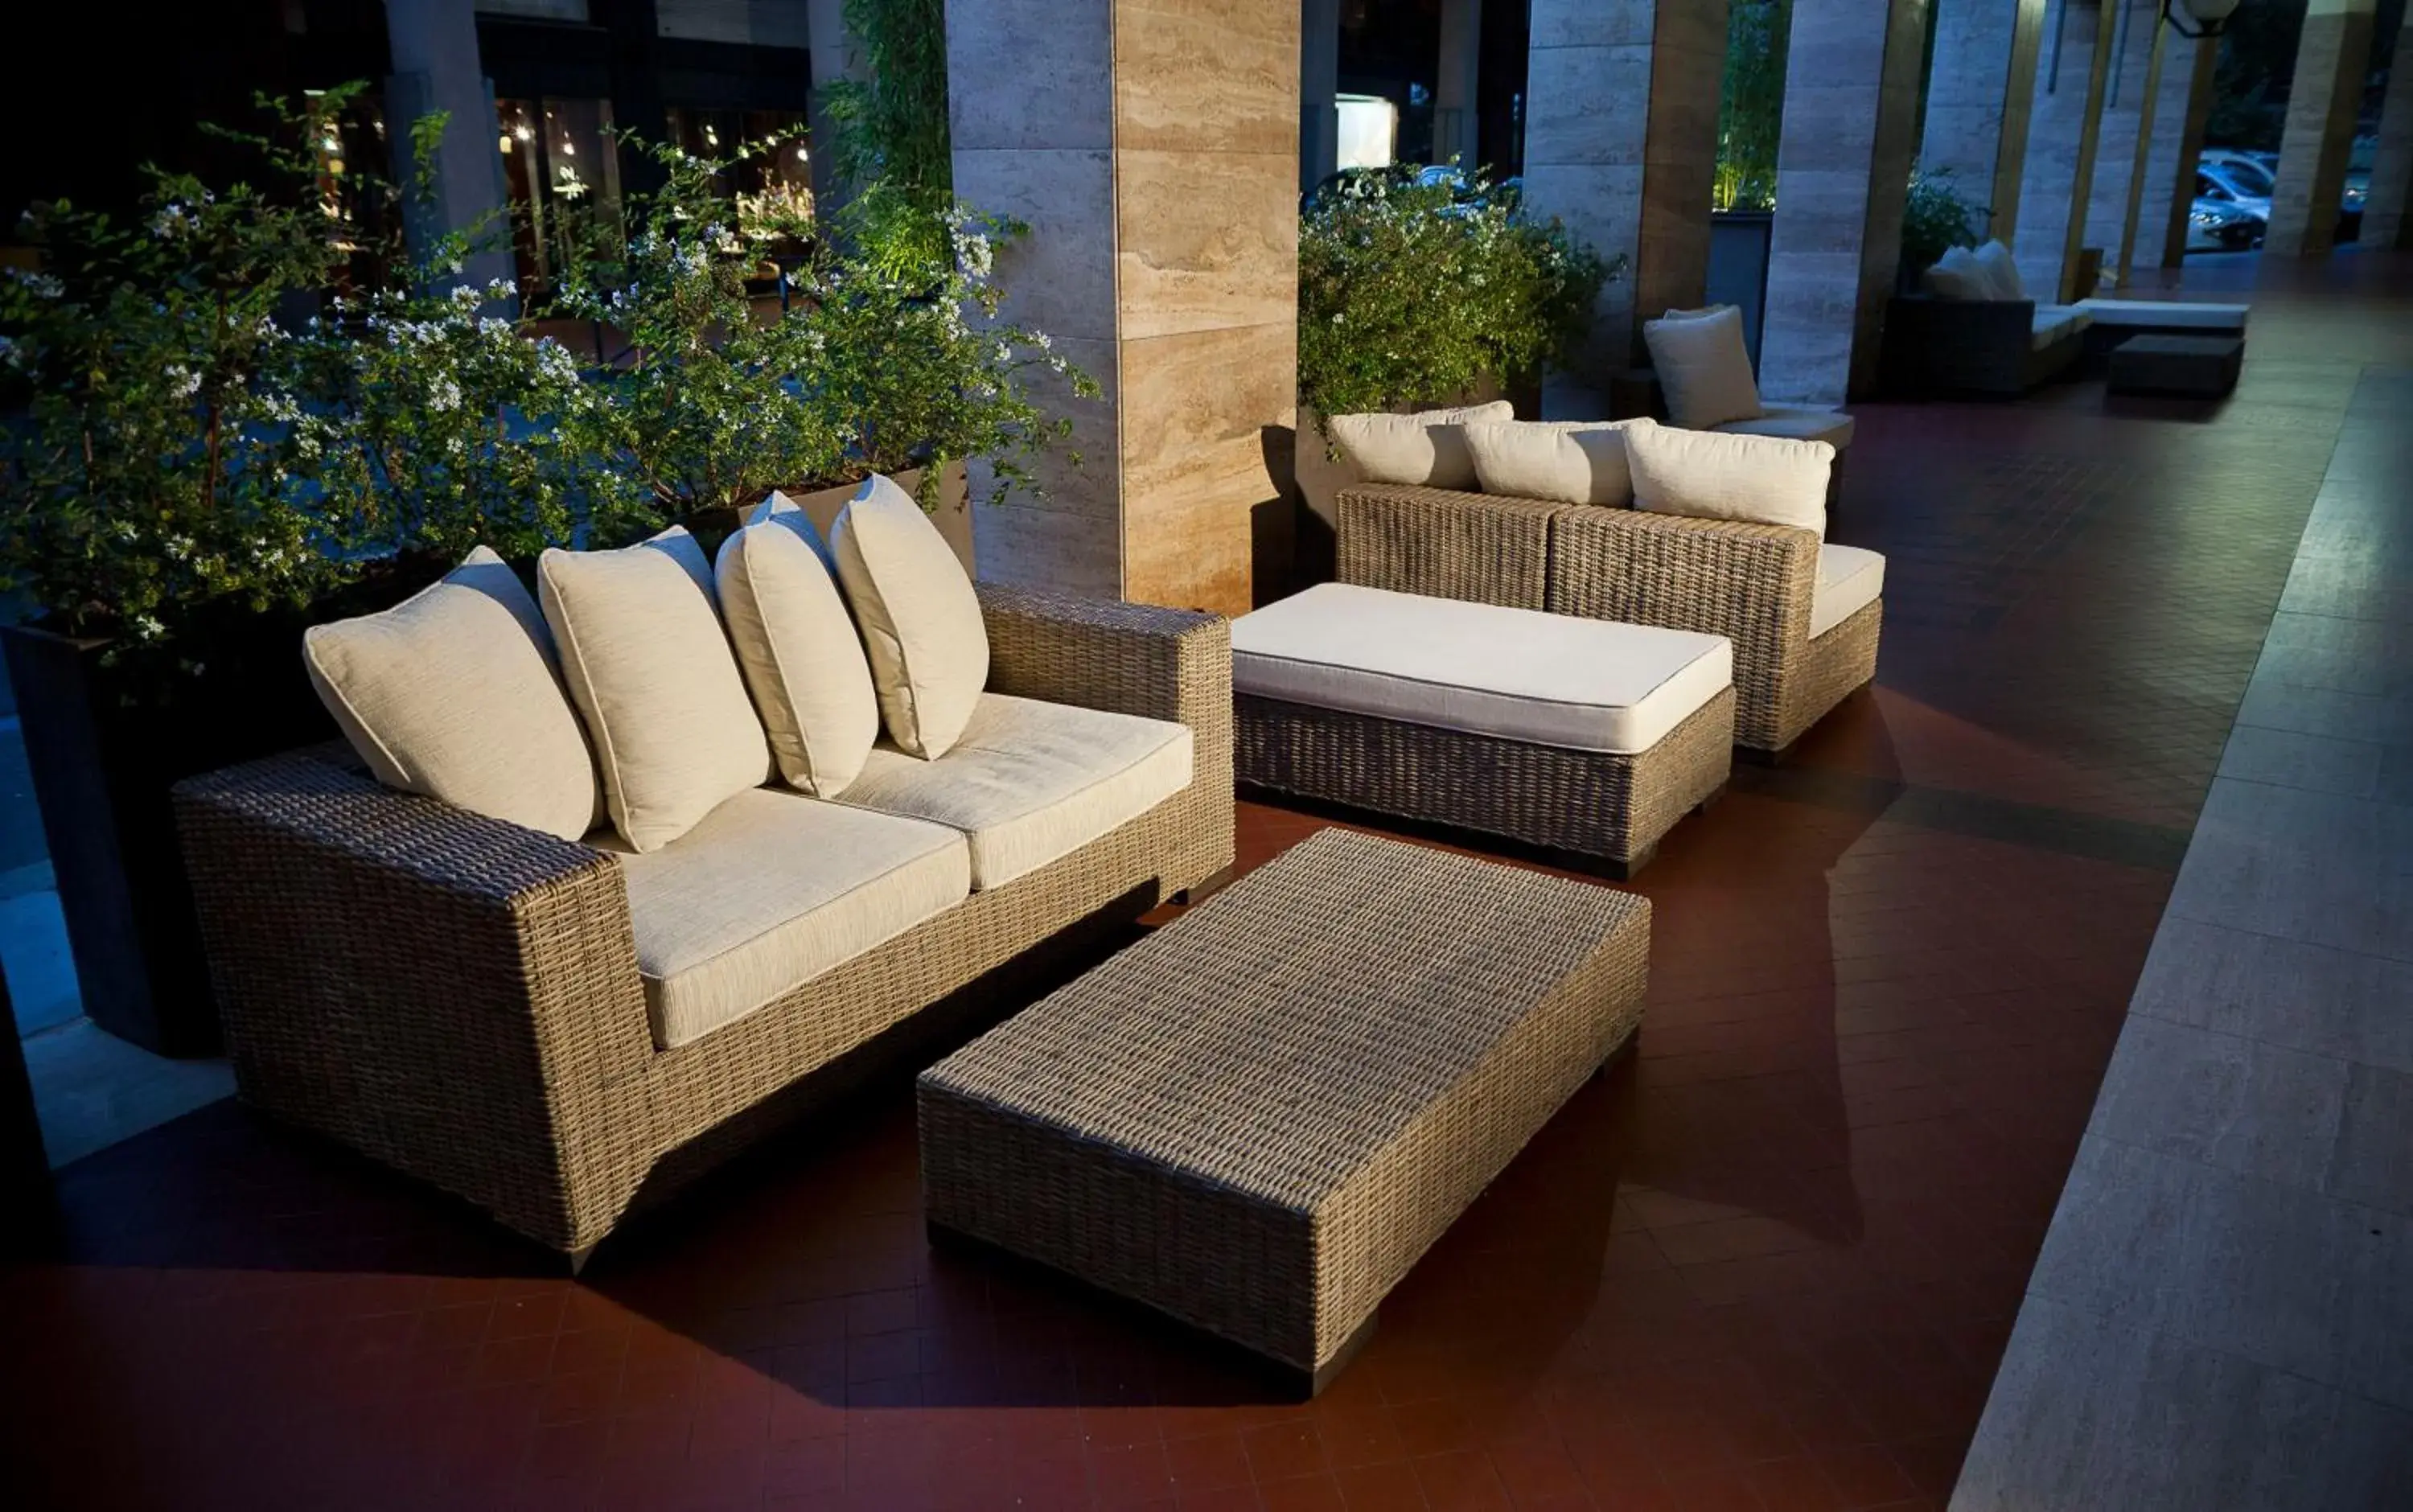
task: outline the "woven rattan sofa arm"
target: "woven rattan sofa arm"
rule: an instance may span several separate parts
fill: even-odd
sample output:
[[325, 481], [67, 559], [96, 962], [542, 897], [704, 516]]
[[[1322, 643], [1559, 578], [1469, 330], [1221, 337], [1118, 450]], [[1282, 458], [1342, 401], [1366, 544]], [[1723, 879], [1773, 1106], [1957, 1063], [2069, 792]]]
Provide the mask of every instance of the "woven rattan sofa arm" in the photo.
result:
[[1806, 644], [1818, 568], [1819, 539], [1805, 529], [1618, 509], [1566, 506], [1556, 515], [1547, 606], [1551, 612], [1722, 635], [1735, 642], [1739, 683], [1746, 664], [1773, 665], [1798, 656]]
[[1213, 731], [1228, 731], [1230, 716], [1230, 637], [1228, 622], [1214, 615], [1088, 598], [1057, 591], [984, 583], [978, 588], [990, 643], [992, 691], [1190, 724], [1202, 737]]
[[628, 1203], [629, 1149], [650, 1137], [642, 1071], [654, 1052], [621, 871], [606, 853], [382, 787], [335, 756], [291, 753], [189, 780], [176, 790], [179, 825], [230, 1056], [245, 1100], [478, 1203], [511, 1227], [569, 1253], [594, 1242]]
[[1337, 497], [1337, 576], [1341, 583], [1426, 596], [1539, 610], [1545, 605], [1551, 517], [1564, 506], [1534, 500], [1406, 485], [1363, 484], [1341, 489]]

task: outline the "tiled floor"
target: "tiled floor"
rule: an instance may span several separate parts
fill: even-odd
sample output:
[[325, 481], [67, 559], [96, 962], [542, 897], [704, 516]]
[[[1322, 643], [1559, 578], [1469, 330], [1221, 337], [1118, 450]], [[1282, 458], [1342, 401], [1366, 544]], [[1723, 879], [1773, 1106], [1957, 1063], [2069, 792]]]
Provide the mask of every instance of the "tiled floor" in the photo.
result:
[[[446, 1202], [224, 1104], [186, 1117], [63, 1173], [63, 1239], [0, 1284], [0, 1359], [28, 1386], [0, 1423], [8, 1469], [38, 1505], [1935, 1508], [1949, 1493], [2363, 363], [2402, 359], [2372, 292], [2405, 287], [2406, 265], [2369, 259], [2260, 301], [2245, 385], [2227, 407], [2110, 404], [2090, 385], [2015, 407], [1869, 407], [1837, 538], [1890, 554], [1881, 684], [1814, 734], [1792, 767], [1743, 773], [1728, 800], [1672, 836], [1639, 888], [1657, 902], [1653, 991], [1639, 1057], [1585, 1089], [1397, 1292], [1366, 1355], [1312, 1406], [1286, 1405], [1192, 1342], [1062, 1284], [925, 1248], [918, 1215], [910, 1106], [900, 1086], [784, 1141], [608, 1247], [580, 1284]], [[1242, 860], [1262, 862], [1323, 821], [1253, 805], [1241, 817]]]

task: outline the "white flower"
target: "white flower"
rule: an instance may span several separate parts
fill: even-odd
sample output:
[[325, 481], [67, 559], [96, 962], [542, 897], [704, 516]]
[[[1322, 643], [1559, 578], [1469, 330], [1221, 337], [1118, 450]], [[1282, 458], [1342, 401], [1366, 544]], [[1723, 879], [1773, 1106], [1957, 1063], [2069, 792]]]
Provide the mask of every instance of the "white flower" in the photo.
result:
[[171, 393], [177, 398], [189, 398], [197, 394], [200, 384], [200, 375], [179, 364], [169, 364], [163, 371], [163, 376], [169, 382]]
[[135, 616], [129, 624], [139, 639], [148, 639], [155, 638], [164, 633], [164, 626], [155, 617], [147, 614]]
[[10, 275], [35, 296], [45, 299], [57, 299], [65, 293], [64, 285], [58, 278], [51, 274], [20, 268], [9, 268]]
[[457, 382], [448, 375], [437, 378], [430, 387], [428, 400], [431, 408], [439, 411], [449, 411], [460, 407], [462, 396]]
[[1044, 332], [1032, 332], [1029, 337], [1032, 344], [1039, 349], [1044, 351], [1052, 349], [1052, 337]]

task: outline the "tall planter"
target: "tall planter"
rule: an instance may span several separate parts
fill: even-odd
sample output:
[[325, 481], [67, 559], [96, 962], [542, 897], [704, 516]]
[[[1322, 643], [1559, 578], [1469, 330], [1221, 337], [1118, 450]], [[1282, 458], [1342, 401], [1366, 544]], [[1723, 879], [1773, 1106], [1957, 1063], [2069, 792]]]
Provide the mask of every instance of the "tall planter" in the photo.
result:
[[183, 778], [335, 735], [301, 667], [298, 615], [242, 615], [190, 638], [178, 658], [200, 671], [107, 663], [110, 641], [69, 637], [24, 626], [0, 628], [85, 1014], [109, 1032], [166, 1056], [205, 1055], [218, 1047], [217, 1025], [191, 897], [174, 830], [169, 790]]

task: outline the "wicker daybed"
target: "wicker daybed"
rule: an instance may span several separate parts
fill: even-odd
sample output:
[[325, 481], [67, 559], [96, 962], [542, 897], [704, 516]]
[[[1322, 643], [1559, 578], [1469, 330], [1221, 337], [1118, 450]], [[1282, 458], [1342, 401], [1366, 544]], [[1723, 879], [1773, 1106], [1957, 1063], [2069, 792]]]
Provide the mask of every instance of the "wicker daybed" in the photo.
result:
[[[1881, 584], [1882, 558], [1845, 547], [1827, 546], [1809, 529], [1401, 485], [1360, 484], [1342, 489], [1338, 497], [1338, 580], [1377, 588], [1725, 636], [1734, 644], [1735, 744], [1748, 753], [1773, 760], [1874, 674], [1882, 617], [1882, 597], [1872, 594], [1830, 626], [1817, 623], [1818, 610], [1845, 604]], [[1846, 578], [1872, 569], [1878, 578]]]
[[323, 1134], [478, 1205], [509, 1227], [570, 1256], [574, 1266], [630, 1211], [664, 1197], [771, 1127], [861, 1079], [961, 1034], [996, 994], [961, 991], [1052, 946], [1071, 946], [1228, 868], [1234, 842], [1228, 628], [1215, 616], [984, 586], [979, 591], [992, 655], [991, 692], [1182, 722], [1195, 742], [1190, 784], [1058, 860], [954, 906], [692, 1043], [662, 1049], [649, 1025], [621, 862], [610, 853], [378, 786], [338, 749], [290, 754], [190, 781], [177, 794], [185, 845], [241, 1096], [255, 1108]]

